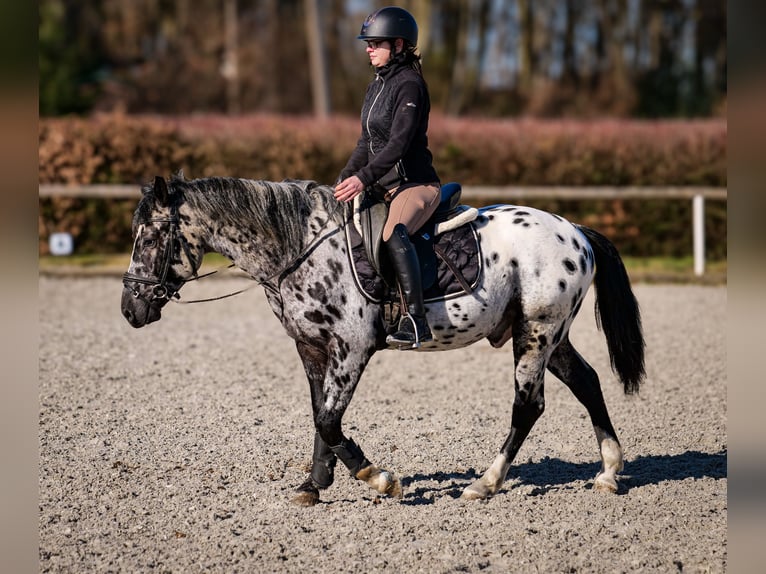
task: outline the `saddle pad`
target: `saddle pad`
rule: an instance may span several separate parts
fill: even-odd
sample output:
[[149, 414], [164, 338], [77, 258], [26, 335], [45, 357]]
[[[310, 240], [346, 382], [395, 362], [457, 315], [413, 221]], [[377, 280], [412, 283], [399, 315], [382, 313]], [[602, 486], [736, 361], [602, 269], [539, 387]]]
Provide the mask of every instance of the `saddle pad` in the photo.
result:
[[[435, 239], [435, 243], [450, 261], [453, 268], [460, 273], [472, 290], [477, 285], [481, 270], [481, 261], [478, 237], [472, 223], [468, 223], [453, 230], [443, 233]], [[380, 303], [385, 302], [388, 292], [384, 280], [374, 269], [367, 258], [364, 247], [353, 226], [347, 226], [347, 241], [351, 256], [352, 265], [357, 286], [368, 299]], [[424, 302], [431, 302], [465, 294], [465, 290], [450, 268], [440, 257], [435, 257], [438, 263], [436, 271], [437, 275], [436, 280], [424, 293]]]

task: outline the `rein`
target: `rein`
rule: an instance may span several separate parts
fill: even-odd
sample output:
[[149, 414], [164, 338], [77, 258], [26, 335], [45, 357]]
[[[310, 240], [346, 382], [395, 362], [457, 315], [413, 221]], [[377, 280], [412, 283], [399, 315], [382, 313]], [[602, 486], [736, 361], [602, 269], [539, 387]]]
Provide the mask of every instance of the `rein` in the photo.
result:
[[[283, 281], [299, 267], [325, 240], [339, 232], [343, 226], [339, 226], [321, 235], [322, 232], [328, 224], [333, 218], [340, 204], [336, 203], [334, 207], [322, 224], [314, 237], [307, 247], [280, 270], [273, 274], [262, 280], [256, 280], [257, 284], [262, 286], [279, 299], [280, 309], [283, 311], [284, 306], [280, 288]], [[278, 278], [276, 285], [272, 284], [273, 278]]]
[[[167, 278], [176, 243], [180, 244], [189, 262], [193, 264], [193, 258], [186, 243], [182, 241], [179, 231], [179, 222], [177, 206], [172, 205], [170, 216], [166, 218], [151, 218], [146, 223], [168, 223], [170, 228], [169, 232], [170, 236], [166, 250], [159, 279], [144, 278], [127, 272], [123, 274], [123, 285], [130, 290], [135, 298], [144, 298], [131, 283], [153, 286], [151, 299], [146, 302], [151, 303], [158, 300], [165, 300], [179, 304], [186, 304], [210, 302], [227, 298], [240, 294], [256, 286], [263, 286], [279, 298], [281, 308], [283, 305], [280, 290], [281, 283], [303, 263], [318, 246], [328, 238], [340, 231], [340, 226], [322, 235], [321, 233], [332, 219], [338, 207], [337, 203], [317, 232], [315, 236], [306, 248], [281, 269], [275, 273], [262, 280], [255, 280], [255, 284], [240, 290], [224, 295], [210, 298], [181, 301], [179, 291], [186, 283], [204, 278], [217, 273], [220, 268], [199, 276], [195, 269], [192, 279], [180, 279], [180, 285], [176, 288], [169, 286]], [[233, 263], [221, 269], [228, 269], [236, 265]], [[273, 278], [279, 278], [275, 286], [272, 282]]]

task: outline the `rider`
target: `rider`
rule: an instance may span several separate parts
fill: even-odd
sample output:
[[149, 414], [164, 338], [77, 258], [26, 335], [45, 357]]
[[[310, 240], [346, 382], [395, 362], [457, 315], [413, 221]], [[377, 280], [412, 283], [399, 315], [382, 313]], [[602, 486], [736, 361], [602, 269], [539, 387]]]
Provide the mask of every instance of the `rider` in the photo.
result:
[[440, 201], [440, 181], [432, 163], [432, 155], [428, 148], [427, 130], [430, 110], [430, 98], [416, 49], [418, 34], [417, 23], [410, 13], [398, 7], [385, 7], [370, 14], [364, 22], [357, 38], [367, 42], [366, 51], [377, 75], [367, 88], [361, 114], [361, 136], [335, 187], [335, 198], [346, 203], [367, 188], [380, 199], [388, 204], [388, 214], [382, 237], [395, 270], [406, 308], [400, 319], [397, 332], [387, 337], [387, 344], [402, 348], [416, 348], [433, 338], [425, 316], [419, 260], [409, 236], [417, 231], [435, 211]]

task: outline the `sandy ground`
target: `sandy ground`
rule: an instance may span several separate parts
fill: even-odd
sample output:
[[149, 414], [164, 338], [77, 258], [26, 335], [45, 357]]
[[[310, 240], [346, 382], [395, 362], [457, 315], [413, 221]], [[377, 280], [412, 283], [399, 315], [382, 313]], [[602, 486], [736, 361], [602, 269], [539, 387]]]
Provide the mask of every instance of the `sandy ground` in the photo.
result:
[[[609, 368], [605, 340], [595, 327], [592, 292], [571, 331], [574, 344], [599, 372], [609, 410], [627, 456], [618, 495], [601, 494], [591, 488], [599, 466], [595, 437], [584, 409], [555, 377], [547, 375], [546, 411], [521, 449], [502, 491], [488, 502], [467, 502], [457, 496], [492, 461], [508, 430], [513, 393], [511, 348], [494, 350], [486, 343], [444, 353], [421, 354], [386, 351], [374, 356], [344, 420], [346, 430], [374, 462], [400, 475], [405, 489], [402, 502], [381, 498], [339, 466], [335, 483], [314, 508], [298, 508], [289, 502], [293, 489], [304, 480], [310, 461], [313, 434], [307, 385], [294, 346], [268, 308], [259, 288], [225, 301], [188, 306], [169, 305], [161, 322], [134, 331], [119, 314], [119, 278], [68, 279], [41, 277], [39, 285], [40, 329], [39, 489], [40, 570], [46, 572], [610, 572], [723, 572], [727, 569], [726, 287], [636, 285], [647, 339], [647, 381], [640, 397], [625, 397]], [[185, 287], [184, 298], [218, 295], [242, 287], [243, 278], [210, 280]]]

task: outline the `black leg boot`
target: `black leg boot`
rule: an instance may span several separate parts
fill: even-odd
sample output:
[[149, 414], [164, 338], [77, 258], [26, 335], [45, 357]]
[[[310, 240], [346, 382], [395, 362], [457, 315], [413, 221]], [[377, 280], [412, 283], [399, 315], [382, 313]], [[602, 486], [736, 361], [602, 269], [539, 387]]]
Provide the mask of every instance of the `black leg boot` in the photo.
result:
[[398, 280], [406, 306], [406, 315], [402, 313], [397, 332], [387, 337], [386, 342], [401, 349], [416, 349], [423, 343], [433, 339], [430, 329], [426, 320], [419, 261], [416, 251], [410, 240], [406, 228], [403, 224], [397, 224], [394, 229], [391, 237], [386, 243], [389, 255], [397, 275]]
[[319, 490], [328, 488], [334, 482], [334, 470], [337, 460], [336, 456], [329, 447], [323, 442], [318, 433], [315, 433], [312, 468], [308, 479], [296, 489], [297, 493], [292, 500], [293, 503], [301, 506], [313, 506], [319, 502]]

